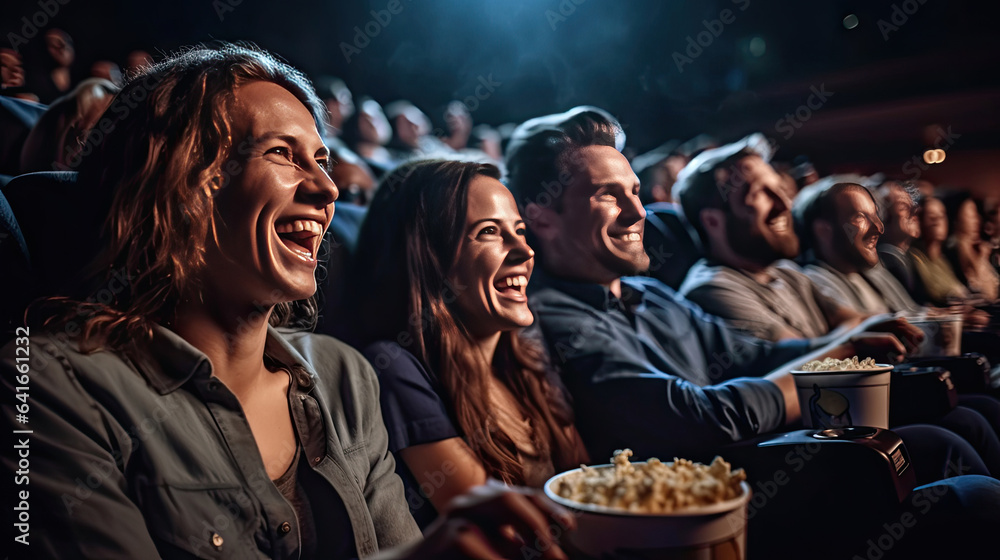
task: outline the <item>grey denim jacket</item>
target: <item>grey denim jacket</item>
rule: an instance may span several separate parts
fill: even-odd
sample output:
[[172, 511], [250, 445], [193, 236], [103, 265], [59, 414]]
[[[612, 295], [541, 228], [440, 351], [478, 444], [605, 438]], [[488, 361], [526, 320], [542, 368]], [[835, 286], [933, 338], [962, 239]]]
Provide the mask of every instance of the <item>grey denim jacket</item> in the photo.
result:
[[[247, 422], [234, 395], [213, 374], [207, 357], [170, 330], [158, 326], [148, 352], [132, 359], [104, 351], [83, 355], [70, 343], [48, 335], [15, 340], [0, 352], [3, 397], [0, 407], [6, 430], [32, 430], [30, 434], [14, 434], [28, 444], [30, 471], [25, 484], [15, 484], [15, 494], [26, 490], [30, 509], [28, 546], [13, 541], [12, 557], [132, 559], [283, 559], [297, 557], [299, 533], [293, 510], [268, 477]], [[371, 367], [359, 353], [331, 337], [307, 333], [285, 334], [269, 328], [268, 352], [286, 364], [302, 364], [309, 376], [300, 375], [297, 397], [303, 404], [293, 416], [297, 433], [322, 431], [324, 436], [303, 441], [302, 457], [336, 490], [346, 507], [359, 557], [363, 558], [389, 547], [419, 539], [420, 533], [407, 508], [380, 411], [378, 381]], [[3, 477], [17, 481], [20, 459], [11, 452], [2, 454]], [[27, 425], [18, 420], [16, 387], [27, 387]], [[18, 347], [28, 346], [30, 360], [17, 362]], [[29, 363], [26, 380], [16, 366]]]

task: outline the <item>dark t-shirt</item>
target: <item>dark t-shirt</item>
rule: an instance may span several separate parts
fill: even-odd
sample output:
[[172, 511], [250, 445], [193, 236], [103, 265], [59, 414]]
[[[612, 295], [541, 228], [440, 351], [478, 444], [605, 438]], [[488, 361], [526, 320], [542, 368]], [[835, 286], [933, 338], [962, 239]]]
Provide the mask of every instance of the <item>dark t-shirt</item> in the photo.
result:
[[380, 395], [384, 422], [388, 431], [389, 449], [397, 458], [396, 471], [404, 482], [406, 500], [414, 518], [422, 529], [436, 519], [437, 512], [403, 461], [397, 456], [400, 450], [416, 445], [438, 441], [459, 436], [459, 432], [452, 421], [445, 403], [441, 398], [443, 391], [435, 376], [426, 370], [417, 358], [396, 343], [386, 341], [373, 343], [364, 350], [364, 354], [373, 365], [379, 377]]

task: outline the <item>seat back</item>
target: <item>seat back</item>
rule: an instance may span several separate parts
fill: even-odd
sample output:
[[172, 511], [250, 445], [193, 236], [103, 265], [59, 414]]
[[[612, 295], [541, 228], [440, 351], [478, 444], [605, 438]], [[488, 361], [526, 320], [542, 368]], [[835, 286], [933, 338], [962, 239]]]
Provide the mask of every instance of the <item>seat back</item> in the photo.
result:
[[697, 235], [685, 218], [680, 207], [673, 203], [655, 203], [646, 206], [646, 225], [644, 233], [644, 246], [650, 258], [649, 275], [663, 282], [675, 290], [679, 288], [691, 267], [704, 255], [701, 246], [697, 239]]
[[348, 340], [351, 333], [344, 329], [348, 322], [342, 319], [347, 301], [349, 300], [347, 275], [353, 256], [361, 226], [368, 209], [363, 207], [346, 203], [336, 203], [334, 215], [327, 234], [331, 249], [326, 264], [326, 276], [319, 279], [319, 288], [322, 294], [320, 318], [315, 331]]
[[3, 319], [7, 325], [15, 323], [18, 327], [23, 320], [24, 311], [31, 302], [40, 297], [59, 295], [76, 295], [85, 290], [86, 267], [95, 257], [101, 245], [101, 227], [108, 212], [106, 203], [97, 196], [95, 189], [80, 182], [76, 172], [53, 172], [23, 174], [13, 178], [2, 191], [22, 235], [25, 257], [11, 255], [3, 250], [4, 304]]

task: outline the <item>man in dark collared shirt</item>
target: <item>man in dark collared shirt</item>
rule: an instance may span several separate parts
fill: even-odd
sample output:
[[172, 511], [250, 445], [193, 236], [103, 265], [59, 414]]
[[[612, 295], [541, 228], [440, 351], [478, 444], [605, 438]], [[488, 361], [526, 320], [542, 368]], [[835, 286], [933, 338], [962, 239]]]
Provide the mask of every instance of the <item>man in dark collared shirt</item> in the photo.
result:
[[[585, 107], [523, 123], [514, 133], [508, 152], [509, 179], [543, 271], [531, 280], [529, 296], [554, 362], [574, 400], [577, 426], [593, 458], [608, 456], [614, 448], [628, 446], [645, 456], [708, 458], [721, 446], [797, 422], [800, 412], [789, 363], [762, 378], [732, 378], [745, 373], [758, 374], [797, 356], [798, 363], [823, 355], [842, 356], [853, 351], [852, 344], [830, 345], [803, 355], [824, 341], [802, 340], [779, 343], [762, 342], [730, 329], [655, 280], [625, 277], [643, 271], [650, 264], [642, 243], [645, 212], [638, 198], [638, 180], [622, 154], [623, 133], [612, 117], [599, 109]], [[929, 551], [928, 545], [942, 546], [950, 552], [981, 547], [1000, 516], [1000, 508], [991, 502], [974, 503], [962, 497], [938, 508], [939, 519], [922, 518], [928, 539], [911, 538], [895, 546], [895, 552]], [[825, 515], [833, 519], [861, 519], [877, 528], [884, 521], [871, 505], [834, 498], [809, 513], [810, 524]], [[995, 481], [979, 477], [962, 477], [913, 492], [916, 500], [949, 485], [962, 494], [973, 484], [995, 485]], [[828, 557], [837, 546], [847, 551], [870, 535], [840, 532], [835, 540], [822, 543], [826, 550], [809, 551], [815, 557]], [[773, 510], [768, 516], [767, 529], [777, 535], [785, 534], [793, 519]], [[775, 538], [769, 541], [783, 557], [790, 551]], [[955, 531], [952, 539], [934, 538], [944, 531]], [[762, 516], [757, 516], [756, 529], [762, 528]]]
[[[656, 280], [623, 277], [643, 272], [650, 263], [642, 244], [645, 212], [638, 198], [639, 182], [619, 148], [621, 130], [610, 116], [595, 108], [578, 108], [567, 113], [528, 121], [515, 132], [508, 154], [510, 185], [521, 207], [543, 270], [532, 280], [530, 298], [554, 362], [561, 370], [565, 384], [576, 402], [578, 427], [592, 457], [606, 457], [616, 448], [628, 445], [643, 455], [702, 457], [722, 445], [771, 431], [799, 419], [799, 405], [791, 375], [780, 372], [760, 378], [760, 374], [824, 345], [825, 339], [773, 344], [750, 338], [709, 316]], [[850, 348], [836, 347], [844, 355]], [[738, 377], [751, 372], [756, 378]]]

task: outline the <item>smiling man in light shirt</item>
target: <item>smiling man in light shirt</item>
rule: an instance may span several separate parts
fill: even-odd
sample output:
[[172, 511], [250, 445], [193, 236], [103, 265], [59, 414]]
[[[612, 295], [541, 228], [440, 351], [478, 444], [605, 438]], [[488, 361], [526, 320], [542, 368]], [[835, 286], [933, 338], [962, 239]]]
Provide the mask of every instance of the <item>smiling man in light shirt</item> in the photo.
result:
[[[679, 291], [706, 311], [724, 319], [732, 325], [765, 340], [810, 339], [853, 328], [867, 317], [822, 293], [791, 259], [799, 255], [800, 243], [793, 226], [791, 203], [781, 188], [781, 178], [770, 165], [752, 149], [750, 137], [742, 141], [704, 152], [681, 171], [675, 191], [686, 216], [701, 239], [706, 255], [691, 268]], [[901, 320], [883, 323], [879, 328], [898, 337], [860, 335], [855, 342], [866, 355], [905, 354], [905, 342], [913, 342], [920, 336], [918, 330]]]

